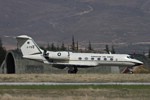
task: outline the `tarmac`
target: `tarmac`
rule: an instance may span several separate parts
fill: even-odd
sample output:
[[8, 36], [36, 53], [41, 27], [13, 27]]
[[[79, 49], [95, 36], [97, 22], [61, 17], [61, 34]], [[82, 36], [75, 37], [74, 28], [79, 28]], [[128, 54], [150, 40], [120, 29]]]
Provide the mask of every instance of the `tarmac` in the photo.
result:
[[76, 86], [83, 85], [150, 85], [150, 82], [108, 82], [94, 83], [67, 83], [63, 82], [65, 83], [59, 82], [0, 82], [0, 86], [6, 85], [9, 86], [16, 86], [27, 85], [31, 86], [29, 85], [50, 85], [48, 86], [56, 85], [78, 85]]

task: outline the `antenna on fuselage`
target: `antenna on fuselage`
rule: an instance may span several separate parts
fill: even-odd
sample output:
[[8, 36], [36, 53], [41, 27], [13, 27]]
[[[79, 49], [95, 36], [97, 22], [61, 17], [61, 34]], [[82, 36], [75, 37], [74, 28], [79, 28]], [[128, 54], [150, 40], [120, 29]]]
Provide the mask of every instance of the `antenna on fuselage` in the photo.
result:
[[110, 54], [112, 54], [110, 50], [109, 53]]

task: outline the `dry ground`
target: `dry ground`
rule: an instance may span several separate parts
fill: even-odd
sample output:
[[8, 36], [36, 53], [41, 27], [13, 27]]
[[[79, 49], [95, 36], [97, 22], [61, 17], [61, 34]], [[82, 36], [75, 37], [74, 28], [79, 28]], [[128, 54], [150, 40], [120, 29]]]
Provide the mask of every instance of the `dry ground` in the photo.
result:
[[150, 74], [0, 74], [0, 82], [150, 82]]
[[[87, 89], [0, 89], [0, 100], [111, 100], [127, 100], [125, 99], [132, 100], [149, 100], [150, 96], [150, 89], [134, 89], [120, 88], [121, 89], [112, 88], [108, 89], [110, 88], [104, 89], [106, 88], [100, 89], [96, 89], [91, 88]], [[150, 82], [150, 74], [1, 74], [0, 77], [0, 82]]]
[[149, 100], [150, 96], [150, 90], [146, 89], [143, 90], [139, 89], [133, 90], [135, 89], [84, 89], [64, 90], [55, 90], [57, 89], [51, 90], [25, 90], [27, 89], [21, 90], [15, 90], [17, 89], [9, 90], [6, 89], [2, 90], [1, 89], [0, 100], [111, 100], [127, 100], [125, 99], [132, 100]]

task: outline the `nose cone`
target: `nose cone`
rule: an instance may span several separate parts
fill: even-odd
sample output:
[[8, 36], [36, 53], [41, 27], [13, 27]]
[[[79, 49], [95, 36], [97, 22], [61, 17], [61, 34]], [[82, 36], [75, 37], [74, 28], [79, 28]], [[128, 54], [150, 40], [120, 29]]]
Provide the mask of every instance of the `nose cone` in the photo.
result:
[[144, 63], [142, 61], [136, 60], [134, 61], [135, 65], [143, 65]]

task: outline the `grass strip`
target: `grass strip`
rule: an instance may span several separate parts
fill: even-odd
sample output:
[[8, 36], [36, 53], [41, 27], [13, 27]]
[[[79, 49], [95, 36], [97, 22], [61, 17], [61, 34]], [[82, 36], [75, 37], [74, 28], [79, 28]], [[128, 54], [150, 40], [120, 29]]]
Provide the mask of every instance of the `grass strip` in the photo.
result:
[[148, 85], [49, 85], [51, 86], [47, 85], [27, 85], [13, 86], [15, 85], [11, 86], [3, 85], [1, 87], [0, 85], [0, 89], [150, 89], [150, 86]]

